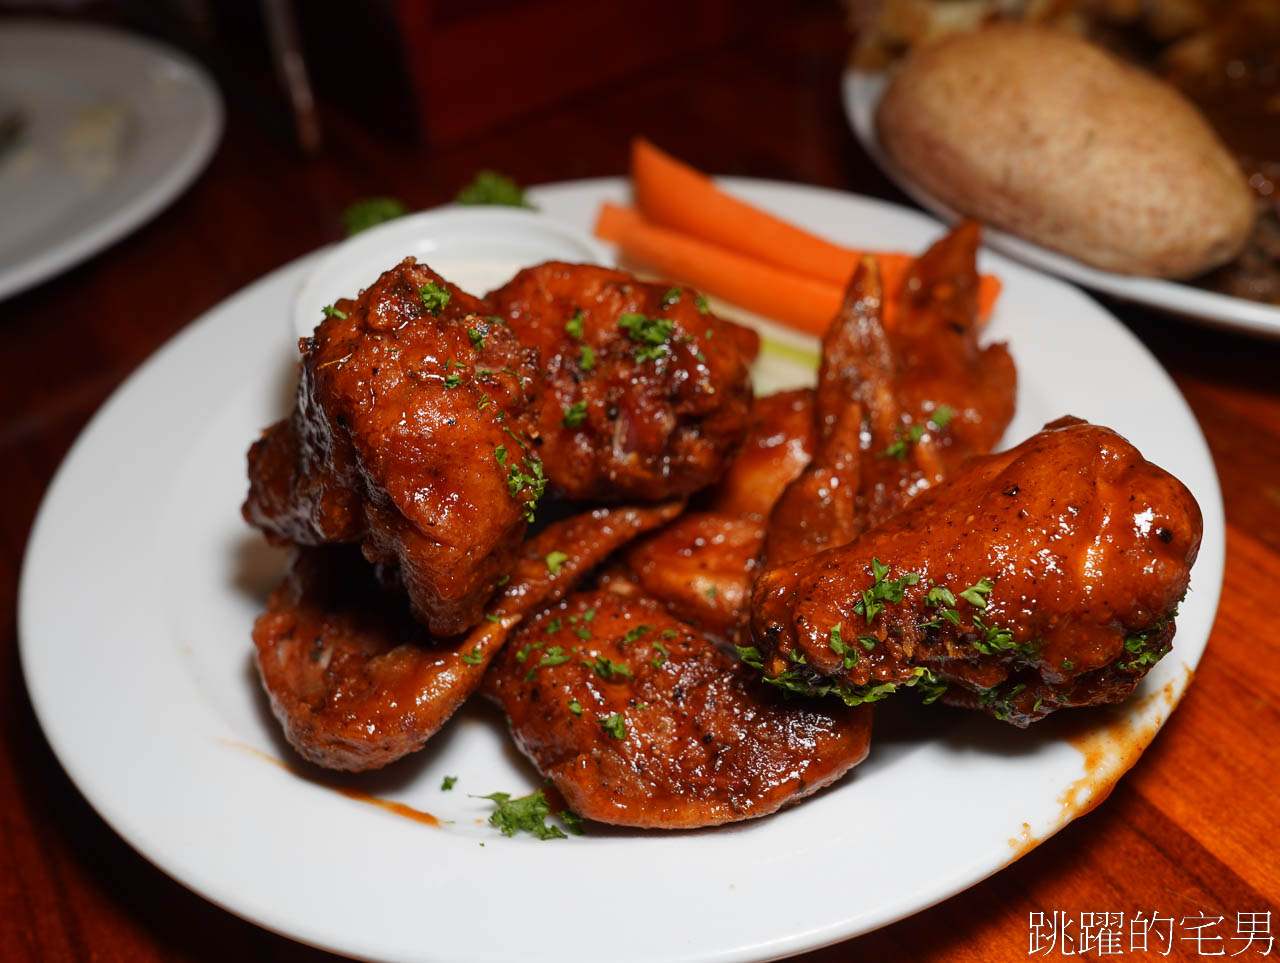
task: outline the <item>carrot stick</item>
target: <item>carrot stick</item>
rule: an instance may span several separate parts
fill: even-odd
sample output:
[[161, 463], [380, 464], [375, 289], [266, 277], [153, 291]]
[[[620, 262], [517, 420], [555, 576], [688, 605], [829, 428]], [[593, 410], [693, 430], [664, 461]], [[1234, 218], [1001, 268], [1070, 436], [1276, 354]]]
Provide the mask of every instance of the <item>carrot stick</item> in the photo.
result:
[[806, 332], [821, 336], [840, 307], [842, 292], [838, 286], [776, 267], [696, 238], [649, 223], [634, 210], [607, 203], [601, 209], [595, 232], [599, 237], [616, 243], [626, 255], [667, 277], [700, 287], [740, 306]]
[[[825, 281], [843, 290], [864, 252], [838, 246], [723, 192], [703, 173], [663, 152], [647, 140], [638, 137], [632, 141], [631, 170], [635, 198], [644, 218], [660, 227], [669, 228], [790, 271]], [[886, 291], [896, 292], [915, 257], [897, 252], [874, 252], [879, 260]], [[988, 317], [1000, 290], [1000, 282], [993, 276], [982, 276], [979, 289], [979, 317]]]
[[[636, 203], [648, 221], [706, 240], [802, 275], [811, 276], [843, 288], [855, 270], [861, 254], [825, 240], [721, 191], [706, 175], [667, 154], [642, 137], [632, 141], [631, 174]], [[893, 261], [911, 262], [906, 254], [880, 254], [882, 271]]]

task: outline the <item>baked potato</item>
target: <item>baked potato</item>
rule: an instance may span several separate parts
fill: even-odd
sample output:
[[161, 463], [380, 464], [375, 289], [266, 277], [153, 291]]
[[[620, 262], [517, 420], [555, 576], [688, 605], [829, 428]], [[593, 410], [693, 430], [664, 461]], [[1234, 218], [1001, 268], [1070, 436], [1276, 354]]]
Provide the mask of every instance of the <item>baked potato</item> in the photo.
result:
[[1123, 273], [1176, 279], [1195, 276], [1232, 259], [1244, 245], [1254, 218], [1252, 198], [1239, 167], [1196, 108], [1171, 86], [1075, 36], [1024, 24], [1001, 23], [917, 49], [894, 74], [876, 111], [877, 134], [889, 154], [916, 182], [956, 210], [1097, 267]]

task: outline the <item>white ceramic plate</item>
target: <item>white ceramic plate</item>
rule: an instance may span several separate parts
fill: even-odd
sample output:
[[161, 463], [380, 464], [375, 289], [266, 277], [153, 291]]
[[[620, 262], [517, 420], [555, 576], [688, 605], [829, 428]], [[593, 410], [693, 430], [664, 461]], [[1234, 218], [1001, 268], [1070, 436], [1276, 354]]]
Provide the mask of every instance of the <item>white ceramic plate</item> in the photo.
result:
[[[984, 229], [984, 244], [1040, 269], [1110, 295], [1214, 325], [1280, 337], [1280, 307], [1244, 299], [1173, 281], [1131, 276], [1098, 269], [995, 228]], [[958, 213], [911, 179], [890, 157], [879, 142], [873, 117], [886, 85], [886, 74], [848, 69], [842, 78], [842, 95], [846, 116], [859, 142], [875, 162], [898, 186], [921, 206], [952, 223], [960, 218]]]
[[217, 91], [203, 70], [182, 54], [148, 39], [101, 27], [17, 20], [0, 23], [0, 113], [15, 106], [26, 120], [18, 141], [0, 156], [0, 299], [31, 286], [85, 259], [139, 226], [173, 200], [202, 170], [219, 138], [223, 112]]
[[[1111, 746], [1093, 773], [1053, 719], [1026, 732], [959, 710], [917, 709], [909, 696], [881, 710], [870, 758], [841, 783], [775, 816], [703, 832], [651, 833], [590, 827], [586, 836], [554, 841], [503, 837], [485, 823], [491, 804], [466, 794], [529, 791], [539, 781], [513, 748], [495, 712], [469, 705], [423, 752], [381, 773], [339, 780], [299, 775], [270, 715], [251, 664], [250, 628], [283, 561], [240, 521], [247, 445], [288, 406], [297, 354], [283, 319], [310, 264], [306, 259], [278, 270], [213, 309], [149, 359], [94, 417], [57, 473], [34, 525], [20, 591], [21, 656], [32, 701], [58, 758], [96, 810], [140, 852], [178, 880], [234, 913], [313, 945], [378, 960], [563, 961], [573, 947], [602, 948], [615, 961], [734, 961], [778, 957], [871, 930], [943, 899], [994, 872], [1095, 802], [1169, 715], [1201, 655], [1216, 607], [1224, 560], [1223, 513], [1212, 462], [1196, 423], [1171, 381], [1128, 331], [1077, 289], [985, 252], [982, 265], [1006, 283], [989, 332], [1010, 342], [1020, 370], [1019, 406], [1010, 441], [1067, 412], [1113, 425], [1188, 484], [1204, 509], [1206, 536], [1173, 649], [1120, 711], [1081, 714]], [[937, 223], [917, 213], [836, 191], [732, 179], [726, 185], [753, 202], [846, 243], [920, 250], [940, 233]], [[551, 216], [585, 231], [602, 199], [625, 197], [621, 180], [598, 180], [535, 189], [530, 196]], [[354, 786], [452, 821], [434, 829], [333, 792], [332, 785]], [[795, 346], [770, 346], [759, 366], [764, 384], [794, 383], [812, 374], [791, 359]], [[965, 801], [965, 832], [933, 832], [939, 799]], [[452, 792], [440, 791], [445, 774], [459, 777]]]

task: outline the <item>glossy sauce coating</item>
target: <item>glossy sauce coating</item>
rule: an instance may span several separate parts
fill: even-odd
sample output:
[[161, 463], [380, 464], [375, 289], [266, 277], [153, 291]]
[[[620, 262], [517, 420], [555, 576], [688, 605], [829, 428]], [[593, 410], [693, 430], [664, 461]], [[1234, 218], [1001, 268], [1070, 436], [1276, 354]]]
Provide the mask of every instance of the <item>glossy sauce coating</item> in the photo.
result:
[[[451, 635], [478, 623], [484, 603], [515, 558], [538, 488], [536, 460], [523, 451], [525, 422], [536, 409], [539, 379], [536, 353], [523, 346], [505, 326], [485, 317], [484, 306], [411, 258], [385, 273], [355, 300], [342, 300], [302, 346], [302, 363], [295, 410], [289, 418], [268, 430], [249, 452], [250, 490], [243, 515], [275, 540], [302, 545], [356, 542], [389, 581], [403, 583], [415, 615], [437, 635]], [[432, 292], [448, 292], [448, 303], [428, 302]]]
[[490, 312], [504, 317], [520, 340], [541, 352], [545, 371], [545, 393], [535, 420], [540, 455], [554, 487], [570, 498], [585, 500], [660, 499], [687, 495], [716, 481], [745, 434], [751, 397], [748, 367], [757, 343], [755, 333], [703, 312], [693, 290], [645, 283], [624, 272], [595, 266], [550, 262], [524, 270], [486, 298]]
[[506, 709], [517, 745], [553, 783], [576, 813], [598, 821], [635, 827], [677, 829], [708, 826], [767, 814], [835, 780], [866, 756], [870, 727], [869, 710], [807, 700], [784, 701], [781, 694], [750, 676], [744, 665], [651, 601], [599, 591], [572, 597], [521, 628], [493, 666], [485, 687]]
[[992, 450], [1013, 417], [1017, 374], [1004, 344], [979, 347], [977, 247], [980, 235], [976, 224], [965, 222], [938, 241], [912, 265], [899, 297], [896, 327], [888, 333], [883, 326], [884, 295], [876, 259], [866, 257], [851, 280], [842, 308], [824, 337], [815, 406], [818, 437], [816, 453], [803, 474], [786, 491], [775, 508], [766, 547], [770, 565], [795, 560], [844, 543], [887, 518], [971, 457]]
[[747, 438], [718, 485], [707, 494], [705, 510], [688, 512], [627, 550], [626, 563], [644, 593], [664, 603], [674, 615], [723, 640], [737, 641], [745, 622], [751, 587], [760, 569], [759, 558], [765, 534], [765, 522], [776, 500], [808, 463], [814, 446], [813, 391], [802, 389], [755, 398]]
[[[753, 594], [753, 636], [768, 675], [803, 680], [834, 679], [848, 686], [914, 682], [924, 667], [949, 685], [943, 700], [978, 708], [1023, 726], [1062, 706], [1121, 701], [1170, 645], [1176, 606], [1186, 590], [1202, 533], [1201, 513], [1191, 493], [1174, 477], [1144, 459], [1134, 447], [1110, 429], [1062, 418], [1013, 450], [973, 460], [948, 481], [931, 489], [891, 519], [844, 546], [763, 573]], [[901, 584], [901, 602], [886, 601], [871, 622], [855, 608], [874, 587], [873, 559], [888, 567], [880, 582]], [[841, 656], [832, 645], [833, 626], [854, 654]], [[932, 588], [949, 589], [955, 600], [929, 603]]]
[[[489, 664], [520, 617], [562, 597], [590, 570], [629, 539], [670, 519], [680, 506], [672, 504], [642, 508], [600, 509], [553, 524], [526, 543], [503, 591], [490, 605], [489, 617], [468, 634], [438, 641], [414, 619], [402, 595], [383, 589], [353, 547], [301, 548], [253, 629], [259, 673], [288, 741], [307, 759], [326, 768], [358, 771], [381, 767], [421, 748], [476, 688]], [[567, 556], [553, 571], [545, 559], [552, 550]]]

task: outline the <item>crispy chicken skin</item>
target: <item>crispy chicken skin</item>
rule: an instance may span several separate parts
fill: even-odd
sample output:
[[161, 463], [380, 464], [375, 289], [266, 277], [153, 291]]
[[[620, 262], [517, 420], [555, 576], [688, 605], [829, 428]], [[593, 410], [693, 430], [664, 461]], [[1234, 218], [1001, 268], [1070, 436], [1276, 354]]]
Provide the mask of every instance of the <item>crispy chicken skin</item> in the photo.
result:
[[897, 515], [840, 547], [768, 570], [756, 582], [752, 602], [754, 648], [742, 649], [744, 658], [785, 687], [871, 701], [902, 685], [919, 685], [935, 697], [945, 684], [944, 701], [977, 708], [1022, 727], [1062, 707], [1122, 701], [1170, 646], [1177, 604], [1184, 594], [1201, 539], [1201, 510], [1186, 487], [1111, 430], [1065, 417], [1010, 451], [974, 459], [947, 481], [922, 494]]
[[[357, 771], [378, 768], [421, 748], [480, 684], [485, 670], [521, 616], [558, 600], [610, 553], [636, 535], [669, 520], [680, 508], [677, 502], [652, 507], [600, 509], [554, 523], [526, 544], [501, 594], [490, 604], [488, 618], [468, 634], [438, 641], [412, 617], [403, 595], [383, 588], [353, 547], [301, 548], [253, 629], [259, 673], [288, 741], [307, 759], [326, 768]], [[552, 571], [545, 558], [552, 551], [564, 552], [566, 558]]]
[[894, 514], [918, 494], [941, 481], [969, 457], [990, 451], [1012, 420], [1016, 398], [1016, 371], [1003, 343], [979, 348], [976, 252], [980, 236], [976, 223], [965, 222], [938, 241], [914, 263], [903, 285], [894, 330], [887, 332], [883, 325], [883, 293], [877, 261], [865, 258], [852, 278], [841, 310], [824, 336], [815, 405], [818, 435], [817, 452], [800, 478], [782, 495], [771, 521], [766, 551], [769, 564], [781, 564], [839, 545]]
[[518, 746], [553, 783], [576, 813], [601, 822], [647, 828], [680, 829], [708, 826], [767, 814], [839, 778], [866, 756], [870, 729], [869, 709], [790, 699], [755, 680], [741, 663], [651, 601], [599, 591], [574, 596], [523, 626], [495, 662], [485, 687], [505, 708]]
[[814, 446], [813, 391], [802, 389], [755, 398], [746, 440], [718, 485], [709, 492], [705, 510], [687, 512], [659, 531], [639, 541], [625, 553], [627, 566], [644, 593], [662, 602], [674, 615], [723, 640], [738, 640], [738, 632], [745, 620], [751, 587], [757, 575], [767, 519], [776, 500], [808, 463]]
[[490, 313], [503, 316], [523, 343], [541, 352], [545, 370], [545, 391], [537, 417], [538, 452], [553, 486], [571, 499], [610, 501], [683, 497], [716, 481], [745, 434], [751, 398], [748, 365], [755, 352], [755, 334], [703, 311], [694, 291], [640, 282], [625, 272], [595, 266], [550, 262], [521, 271], [509, 283], [487, 296]]
[[243, 510], [246, 519], [276, 541], [310, 546], [356, 542], [389, 580], [402, 582], [416, 616], [436, 635], [452, 635], [478, 623], [484, 602], [513, 562], [543, 481], [536, 457], [525, 454], [523, 428], [537, 412], [538, 354], [523, 346], [506, 326], [486, 318], [485, 306], [410, 258], [384, 274], [355, 300], [342, 300], [301, 345], [302, 363], [295, 410], [289, 418], [267, 430], [249, 452], [250, 491]]

